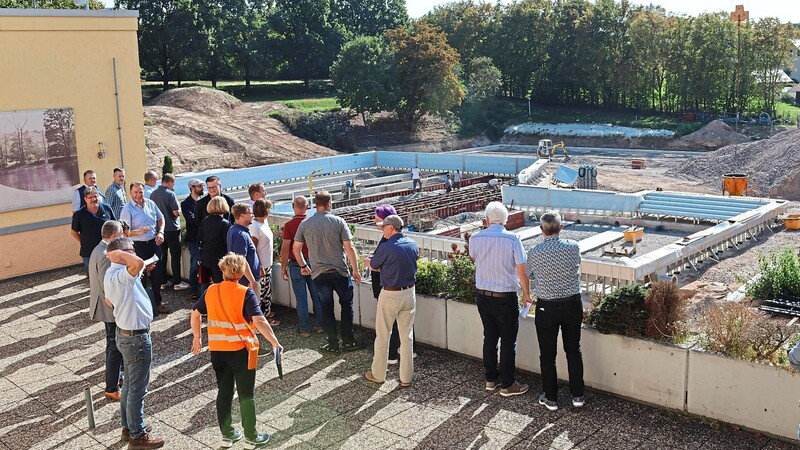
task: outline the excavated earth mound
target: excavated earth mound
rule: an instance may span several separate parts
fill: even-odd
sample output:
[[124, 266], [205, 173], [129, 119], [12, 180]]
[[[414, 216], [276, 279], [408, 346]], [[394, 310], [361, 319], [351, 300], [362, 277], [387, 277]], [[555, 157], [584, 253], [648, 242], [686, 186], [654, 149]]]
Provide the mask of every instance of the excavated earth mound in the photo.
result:
[[707, 153], [690, 159], [669, 172], [671, 175], [693, 181], [701, 181], [707, 184], [715, 185], [722, 186], [722, 175], [732, 173], [748, 174], [749, 180], [748, 195], [763, 196], [793, 200], [800, 200], [800, 139], [800, 128], [779, 133], [768, 139], [727, 146], [713, 152]]
[[150, 105], [144, 107], [145, 136], [148, 155], [148, 166], [160, 172], [165, 155], [172, 158], [176, 173], [181, 173], [218, 168], [239, 168], [335, 155], [336, 151], [293, 136], [282, 123], [265, 115], [276, 106], [268, 103], [244, 103], [221, 91], [200, 87], [171, 89], [152, 101]]
[[750, 138], [743, 134], [739, 133], [725, 123], [720, 120], [714, 120], [704, 127], [697, 131], [677, 139], [668, 146], [674, 149], [696, 149], [700, 148], [711, 149], [717, 149], [729, 145], [750, 142]]

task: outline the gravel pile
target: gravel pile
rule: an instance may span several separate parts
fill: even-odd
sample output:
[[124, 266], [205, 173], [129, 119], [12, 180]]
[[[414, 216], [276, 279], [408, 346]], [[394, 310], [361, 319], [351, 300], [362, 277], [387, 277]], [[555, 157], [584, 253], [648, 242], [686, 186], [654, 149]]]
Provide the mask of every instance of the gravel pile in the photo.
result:
[[791, 200], [800, 200], [800, 152], [798, 148], [800, 141], [800, 128], [779, 133], [768, 139], [723, 147], [716, 151], [692, 158], [670, 171], [669, 174], [683, 179], [701, 181], [722, 186], [722, 174], [737, 173], [749, 175], [749, 195], [783, 198]]

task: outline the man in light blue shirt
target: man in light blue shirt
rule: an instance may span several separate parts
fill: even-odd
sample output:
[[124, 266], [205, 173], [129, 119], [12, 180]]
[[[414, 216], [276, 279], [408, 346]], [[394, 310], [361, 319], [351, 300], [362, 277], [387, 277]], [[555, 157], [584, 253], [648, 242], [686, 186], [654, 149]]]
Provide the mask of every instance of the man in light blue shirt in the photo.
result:
[[144, 268], [144, 261], [136, 255], [133, 240], [122, 237], [113, 240], [107, 245], [106, 256], [112, 262], [104, 277], [104, 289], [107, 304], [113, 307], [114, 318], [116, 325], [116, 344], [123, 358], [126, 376], [120, 395], [120, 409], [123, 441], [128, 441], [130, 448], [158, 448], [164, 445], [164, 439], [150, 434], [144, 419], [144, 399], [149, 382], [152, 348], [149, 326], [153, 318], [153, 311], [149, 297], [141, 282], [141, 273]]
[[[501, 389], [500, 394], [505, 397], [523, 394], [528, 391], [528, 385], [519, 383], [514, 380], [516, 340], [519, 326], [519, 315], [517, 293], [521, 285], [523, 303], [528, 304], [532, 302], [528, 278], [525, 272], [526, 255], [520, 239], [516, 234], [504, 229], [509, 215], [507, 208], [499, 202], [491, 202], [487, 205], [485, 213], [489, 227], [476, 233], [469, 239], [469, 254], [475, 262], [476, 270], [476, 303], [484, 328], [483, 356], [487, 390], [493, 391], [499, 385]], [[500, 358], [498, 371], [497, 350], [498, 339], [500, 343]]]
[[137, 256], [146, 261], [154, 255], [158, 256], [159, 260], [155, 268], [145, 275], [145, 280], [149, 282], [153, 296], [153, 309], [155, 313], [167, 314], [171, 312], [162, 304], [161, 292], [162, 270], [160, 266], [163, 262], [163, 256], [160, 246], [164, 241], [164, 216], [154, 202], [144, 197], [144, 185], [140, 182], [133, 182], [130, 187], [130, 194], [131, 200], [123, 207], [119, 219], [128, 223], [131, 227], [129, 235], [134, 242]]
[[144, 187], [144, 194], [145, 198], [149, 199], [152, 192], [156, 189], [156, 185], [158, 178], [158, 174], [154, 171], [150, 170], [144, 173], [144, 179], [145, 180]]

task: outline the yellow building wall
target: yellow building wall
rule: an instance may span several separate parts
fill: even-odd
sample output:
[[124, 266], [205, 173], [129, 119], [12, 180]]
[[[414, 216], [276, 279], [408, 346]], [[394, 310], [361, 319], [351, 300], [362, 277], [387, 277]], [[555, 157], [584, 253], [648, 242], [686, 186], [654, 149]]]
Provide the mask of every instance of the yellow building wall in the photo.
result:
[[[24, 110], [73, 107], [79, 172], [91, 169], [96, 172], [98, 185], [103, 191], [111, 184], [113, 168], [124, 164], [126, 171], [126, 183], [142, 179], [146, 168], [146, 159], [137, 35], [137, 13], [133, 11], [110, 11], [0, 10], [0, 111]], [[0, 213], [0, 279], [80, 263], [77, 242], [69, 235], [70, 203]], [[113, 60], [115, 59], [122, 135], [122, 156], [118, 133]], [[99, 142], [105, 143], [106, 158], [98, 158]]]

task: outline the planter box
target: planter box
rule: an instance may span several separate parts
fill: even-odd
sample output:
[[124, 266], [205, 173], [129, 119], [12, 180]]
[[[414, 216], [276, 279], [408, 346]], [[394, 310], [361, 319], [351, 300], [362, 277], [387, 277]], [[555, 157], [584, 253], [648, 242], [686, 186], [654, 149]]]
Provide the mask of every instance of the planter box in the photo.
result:
[[[687, 357], [688, 350], [671, 345], [616, 335], [605, 335], [591, 329], [583, 328], [581, 339], [581, 346], [584, 364], [584, 379], [586, 384], [594, 388], [657, 405], [684, 411], [684, 402], [686, 389]], [[566, 358], [559, 347], [560, 358], [557, 359], [557, 367], [560, 374], [567, 376]]]
[[415, 335], [417, 341], [443, 349], [447, 348], [447, 307], [444, 299], [421, 294], [416, 294]]
[[362, 282], [358, 287], [360, 298], [359, 306], [360, 320], [360, 326], [374, 330], [375, 328], [375, 323], [377, 307], [377, 302], [373, 295], [372, 286], [371, 282], [362, 281]]
[[274, 264], [271, 269], [272, 300], [274, 304], [290, 307], [294, 307], [294, 297], [291, 291], [291, 285], [289, 280], [283, 280], [281, 276], [281, 264]]
[[[684, 397], [686, 388], [687, 350], [670, 345], [616, 335], [606, 335], [589, 328], [583, 328], [581, 335], [581, 347], [584, 365], [584, 381], [586, 385], [596, 389], [653, 404], [679, 410], [684, 410]], [[517, 368], [540, 374], [539, 349], [535, 325], [533, 317], [520, 319], [517, 352]], [[556, 364], [559, 379], [568, 381], [568, 371], [561, 339], [558, 340]]]
[[447, 349], [454, 352], [477, 358], [482, 359], [483, 339], [483, 326], [476, 305], [457, 302], [448, 300], [446, 302], [446, 311]]
[[793, 440], [797, 437], [799, 411], [798, 404], [800, 397], [800, 373], [784, 369], [730, 358], [697, 351], [689, 351], [688, 392], [687, 409], [690, 413], [708, 417]]

